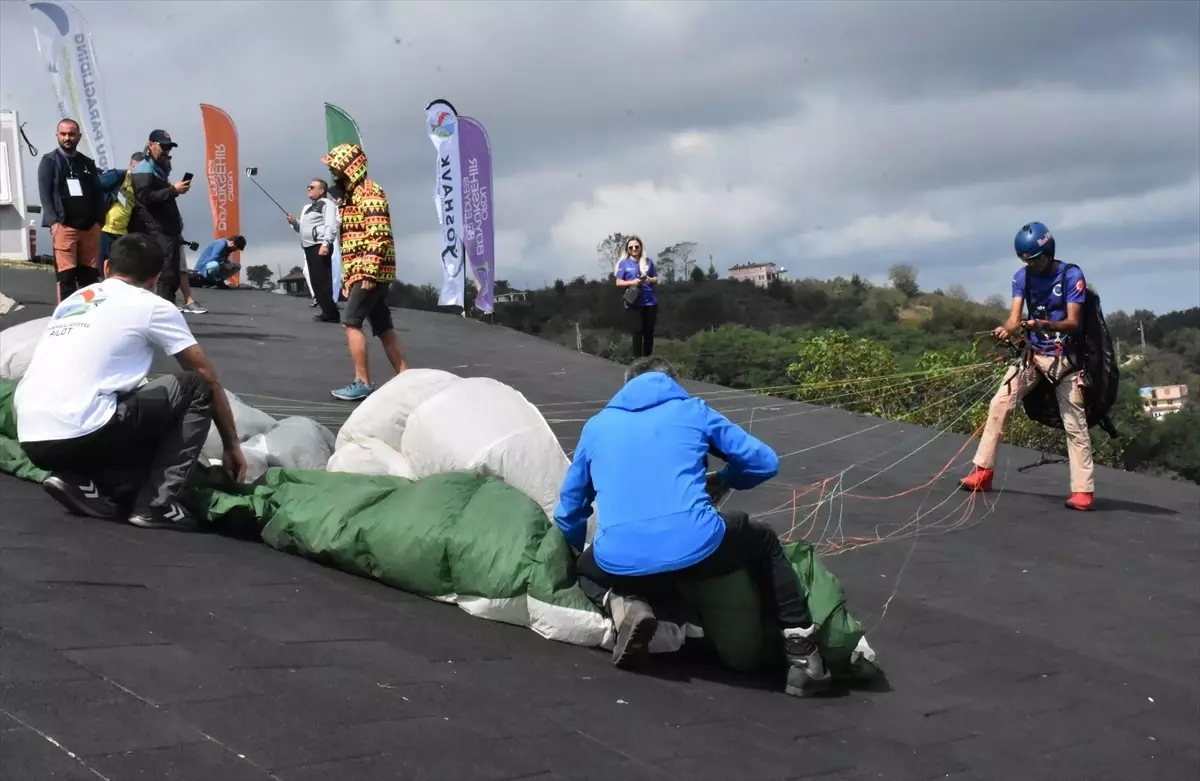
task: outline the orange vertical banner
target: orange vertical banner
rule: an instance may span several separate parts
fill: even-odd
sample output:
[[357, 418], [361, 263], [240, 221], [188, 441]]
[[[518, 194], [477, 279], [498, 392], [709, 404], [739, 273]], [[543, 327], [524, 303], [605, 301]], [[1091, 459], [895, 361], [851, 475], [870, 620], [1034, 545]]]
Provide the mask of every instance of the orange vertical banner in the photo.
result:
[[[224, 110], [210, 104], [201, 104], [201, 108], [206, 145], [206, 167], [209, 195], [213, 219], [213, 240], [240, 235], [240, 207], [238, 167], [238, 144], [236, 128], [231, 118]], [[236, 262], [240, 262], [240, 251], [236, 250], [229, 257]], [[239, 284], [240, 273], [229, 278], [233, 286]]]

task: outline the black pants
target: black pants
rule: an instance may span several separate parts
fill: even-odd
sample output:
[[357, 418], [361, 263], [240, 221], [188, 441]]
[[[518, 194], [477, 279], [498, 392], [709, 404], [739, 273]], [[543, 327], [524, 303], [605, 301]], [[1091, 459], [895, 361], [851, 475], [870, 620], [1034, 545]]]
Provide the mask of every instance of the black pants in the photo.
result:
[[777, 535], [768, 525], [751, 520], [745, 512], [726, 512], [720, 514], [726, 525], [726, 531], [719, 547], [705, 559], [685, 569], [648, 576], [618, 576], [605, 572], [596, 563], [590, 546], [576, 561], [580, 587], [593, 602], [602, 607], [606, 593], [610, 590], [623, 597], [641, 599], [653, 604], [656, 594], [669, 600], [674, 599], [675, 585], [680, 582], [719, 578], [746, 568], [757, 582], [767, 607], [773, 609], [782, 628], [807, 627], [813, 624], [805, 592], [784, 554]]
[[330, 320], [335, 320], [339, 319], [339, 312], [333, 299], [332, 278], [332, 253], [323, 256], [318, 253], [322, 244], [304, 247], [305, 257], [313, 294], [320, 308], [323, 317]]
[[212, 388], [196, 371], [162, 376], [136, 390], [120, 396], [113, 417], [99, 430], [75, 439], [22, 443], [22, 447], [32, 462], [44, 470], [67, 472], [93, 481], [104, 495], [119, 505], [137, 512], [164, 506], [177, 499], [184, 488], [209, 432], [212, 419]]
[[176, 237], [172, 237], [162, 234], [148, 234], [158, 244], [164, 254], [163, 261], [163, 268], [156, 285], [156, 293], [161, 297], [174, 303], [181, 283], [181, 272], [180, 274], [182, 240]]
[[632, 340], [632, 354], [634, 358], [644, 357], [652, 355], [657, 312], [657, 305], [628, 307], [627, 314]]

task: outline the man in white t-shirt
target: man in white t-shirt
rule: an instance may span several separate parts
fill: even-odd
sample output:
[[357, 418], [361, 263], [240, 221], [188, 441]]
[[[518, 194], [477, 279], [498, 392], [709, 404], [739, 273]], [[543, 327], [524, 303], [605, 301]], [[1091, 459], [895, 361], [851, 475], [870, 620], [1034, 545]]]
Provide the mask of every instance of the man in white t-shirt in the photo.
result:
[[[224, 444], [224, 466], [236, 480], [242, 480], [246, 467], [227, 397], [212, 366], [192, 334], [180, 310], [153, 292], [164, 266], [163, 248], [148, 235], [133, 233], [113, 243], [105, 269], [106, 279], [76, 292], [58, 304], [14, 396], [19, 442], [34, 464], [52, 473], [42, 484], [53, 497], [74, 513], [103, 518], [126, 517], [131, 524], [145, 528], [196, 529], [196, 520], [178, 500], [213, 422]], [[176, 359], [184, 371], [146, 382], [157, 347]]]

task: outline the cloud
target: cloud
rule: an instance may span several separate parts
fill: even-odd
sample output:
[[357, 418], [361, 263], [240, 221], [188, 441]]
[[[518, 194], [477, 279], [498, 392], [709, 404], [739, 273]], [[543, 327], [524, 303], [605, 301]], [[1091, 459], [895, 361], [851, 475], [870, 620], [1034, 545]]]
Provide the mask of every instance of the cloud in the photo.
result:
[[948, 223], [934, 218], [927, 213], [900, 212], [886, 215], [870, 215], [858, 218], [842, 227], [826, 231], [818, 229], [804, 233], [796, 242], [798, 251], [821, 257], [847, 255], [865, 250], [872, 250], [893, 247], [906, 247], [943, 241], [958, 235], [956, 229]]
[[[1022, 223], [1038, 218], [1052, 227], [1063, 255], [1080, 263], [1106, 295], [1106, 309], [1200, 306], [1191, 250], [1200, 238], [1200, 4], [1171, 2], [1042, 3], [1032, 24], [1027, 5], [1007, 2], [935, 3], [853, 2], [734, 3], [630, 2], [307, 2], [288, 5], [208, 0], [202, 3], [78, 2], [87, 16], [102, 69], [108, 118], [121, 153], [139, 148], [150, 129], [165, 126], [181, 144], [175, 169], [197, 172], [197, 186], [180, 202], [190, 239], [211, 236], [199, 102], [214, 103], [230, 113], [239, 129], [241, 164], [260, 167], [259, 181], [290, 210], [299, 210], [308, 178], [324, 174], [323, 100], [339, 104], [359, 121], [374, 176], [390, 195], [402, 279], [437, 284], [441, 272], [432, 199], [435, 155], [422, 126], [424, 104], [440, 96], [487, 125], [495, 157], [495, 214], [500, 234], [496, 276], [521, 287], [599, 271], [594, 245], [613, 231], [638, 232], [653, 248], [695, 240], [721, 271], [741, 261], [772, 259], [801, 277], [854, 273], [881, 279], [896, 261], [915, 265], [926, 290], [961, 283], [979, 297], [1009, 291], [1012, 238]], [[54, 148], [55, 99], [30, 32], [33, 14], [24, 3], [0, 3], [0, 104], [18, 110], [39, 152]], [[243, 178], [241, 225], [251, 244], [244, 261], [291, 267], [301, 252], [275, 206]], [[26, 156], [26, 192], [36, 193], [35, 164]]]
[[554, 246], [572, 257], [595, 260], [595, 248], [598, 241], [613, 231], [640, 235], [649, 247], [664, 247], [681, 239], [707, 243], [738, 235], [749, 236], [760, 235], [779, 222], [783, 215], [782, 200], [751, 186], [743, 186], [709, 189], [692, 180], [683, 180], [678, 185], [664, 186], [647, 180], [625, 185], [613, 185], [597, 188], [589, 200], [573, 202], [551, 230]]

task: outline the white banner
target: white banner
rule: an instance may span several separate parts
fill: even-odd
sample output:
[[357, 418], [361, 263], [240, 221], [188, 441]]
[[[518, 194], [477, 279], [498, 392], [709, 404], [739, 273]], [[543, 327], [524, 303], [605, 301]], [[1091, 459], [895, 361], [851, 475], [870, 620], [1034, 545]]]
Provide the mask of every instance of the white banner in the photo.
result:
[[331, 267], [332, 289], [333, 299], [335, 306], [339, 303], [343, 282], [342, 263], [340, 245], [340, 217], [335, 219], [335, 229], [334, 233], [335, 239], [331, 253]]
[[87, 23], [82, 14], [69, 3], [58, 0], [29, 0], [29, 6], [34, 12], [34, 33], [39, 51], [46, 62], [57, 95], [60, 117], [73, 119], [79, 123], [82, 136], [81, 150], [94, 160], [100, 170], [127, 166], [127, 161], [115, 166], [114, 150], [103, 108], [104, 103], [96, 57]]
[[443, 100], [435, 100], [426, 107], [427, 131], [437, 153], [436, 164], [435, 201], [441, 231], [439, 252], [444, 269], [444, 275], [439, 300], [441, 306], [465, 306], [465, 253], [462, 238], [462, 187], [457, 114], [452, 105]]

